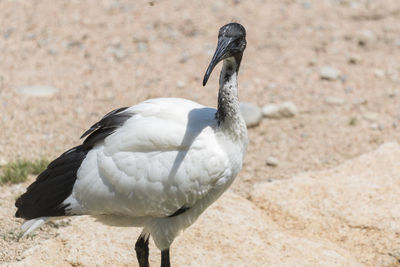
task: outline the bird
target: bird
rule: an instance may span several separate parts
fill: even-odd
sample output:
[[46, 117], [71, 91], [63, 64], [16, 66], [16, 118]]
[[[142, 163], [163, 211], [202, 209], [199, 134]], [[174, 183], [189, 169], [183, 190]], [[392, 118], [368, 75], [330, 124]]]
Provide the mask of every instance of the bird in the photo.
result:
[[140, 267], [149, 267], [149, 238], [151, 237], [161, 253], [161, 267], [170, 267], [170, 247], [175, 238], [185, 229], [194, 223], [203, 212], [229, 188], [242, 167], [248, 143], [248, 136], [245, 122], [240, 111], [237, 76], [244, 51], [246, 47], [246, 30], [240, 23], [232, 22], [219, 28], [217, 47], [203, 78], [204, 87], [217, 63], [223, 61], [219, 79], [218, 102], [216, 109], [183, 98], [160, 98], [150, 99], [132, 106], [115, 109], [89, 128], [80, 138], [85, 138], [81, 144], [68, 150], [51, 162], [46, 168], [16, 201], [16, 217], [26, 219], [21, 226], [25, 236], [46, 222], [68, 216], [91, 215], [105, 224], [138, 227], [143, 229], [135, 244], [136, 257]]

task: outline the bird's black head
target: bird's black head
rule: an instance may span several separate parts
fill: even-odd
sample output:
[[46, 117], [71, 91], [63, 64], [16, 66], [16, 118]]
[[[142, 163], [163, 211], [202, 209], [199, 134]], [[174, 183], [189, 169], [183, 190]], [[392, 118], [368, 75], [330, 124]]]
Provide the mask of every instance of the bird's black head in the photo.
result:
[[212, 71], [217, 64], [219, 62], [224, 59], [232, 57], [235, 59], [237, 67], [236, 71], [238, 71], [243, 53], [246, 47], [246, 33], [245, 29], [241, 24], [235, 23], [230, 23], [220, 28], [218, 38], [218, 44], [216, 50], [212, 59], [205, 74], [203, 81], [203, 87], [207, 82], [209, 77]]

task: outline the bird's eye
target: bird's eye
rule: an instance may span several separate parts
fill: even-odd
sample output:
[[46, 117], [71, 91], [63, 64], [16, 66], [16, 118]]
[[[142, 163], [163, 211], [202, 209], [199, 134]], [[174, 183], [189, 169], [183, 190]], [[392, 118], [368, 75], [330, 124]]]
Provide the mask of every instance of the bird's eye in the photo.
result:
[[235, 39], [234, 45], [237, 47], [241, 46], [241, 39], [237, 39], [236, 41]]
[[240, 39], [237, 39], [233, 41], [233, 43], [232, 41], [230, 45], [231, 49], [237, 49], [241, 47], [242, 45], [242, 43]]

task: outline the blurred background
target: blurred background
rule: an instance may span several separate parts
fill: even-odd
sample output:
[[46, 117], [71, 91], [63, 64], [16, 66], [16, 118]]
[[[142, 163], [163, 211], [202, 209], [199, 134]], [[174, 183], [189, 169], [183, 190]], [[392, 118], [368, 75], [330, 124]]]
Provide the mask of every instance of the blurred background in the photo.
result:
[[[213, 73], [206, 87], [201, 86], [203, 76], [216, 46], [218, 29], [224, 24], [235, 21], [244, 25], [247, 31], [247, 46], [239, 73], [239, 100], [253, 105], [248, 114], [255, 121], [249, 131], [250, 144], [244, 166], [232, 188], [233, 193], [254, 203], [252, 192], [259, 184], [286, 180], [300, 173], [327, 170], [376, 149], [385, 142], [400, 142], [400, 2], [395, 0], [278, 0], [130, 1], [126, 0], [50, 1], [1, 0], [0, 5], [0, 166], [21, 159], [35, 160], [39, 158], [51, 159], [80, 142], [79, 136], [106, 113], [118, 107], [129, 106], [149, 98], [160, 97], [184, 97], [215, 108], [217, 100], [219, 66]], [[0, 247], [9, 248], [0, 254], [0, 260], [9, 264], [24, 259], [23, 251], [57, 235], [56, 227], [45, 227], [37, 237], [18, 242], [16, 237], [20, 221], [12, 218], [14, 198], [23, 191], [27, 184], [1, 185], [0, 225], [3, 229]], [[396, 230], [390, 237], [383, 235], [344, 247], [355, 253], [351, 256], [363, 264], [374, 266], [395, 266], [400, 258], [400, 247]], [[289, 111], [276, 114], [269, 114], [284, 102]], [[394, 251], [374, 246], [385, 237], [385, 247], [399, 249]], [[358, 244], [364, 246], [364, 252], [348, 249]]]

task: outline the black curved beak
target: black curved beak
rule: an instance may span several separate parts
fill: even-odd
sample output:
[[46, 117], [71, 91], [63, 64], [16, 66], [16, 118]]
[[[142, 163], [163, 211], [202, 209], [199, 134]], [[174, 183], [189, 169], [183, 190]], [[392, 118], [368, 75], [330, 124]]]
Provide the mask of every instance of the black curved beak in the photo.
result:
[[203, 82], [203, 86], [205, 86], [209, 78], [209, 77], [217, 63], [224, 59], [228, 57], [229, 53], [227, 53], [229, 44], [234, 40], [230, 38], [223, 37], [218, 40], [218, 44], [216, 50], [204, 76]]

